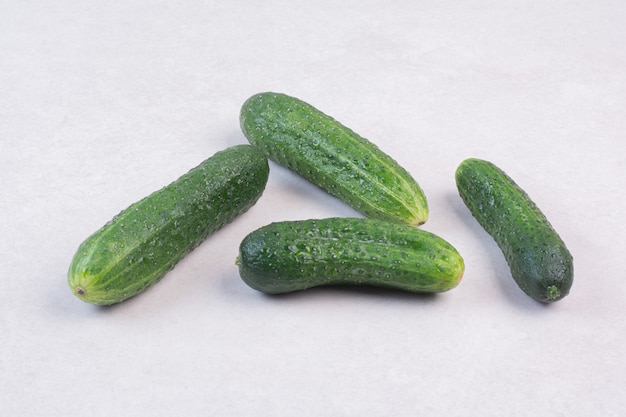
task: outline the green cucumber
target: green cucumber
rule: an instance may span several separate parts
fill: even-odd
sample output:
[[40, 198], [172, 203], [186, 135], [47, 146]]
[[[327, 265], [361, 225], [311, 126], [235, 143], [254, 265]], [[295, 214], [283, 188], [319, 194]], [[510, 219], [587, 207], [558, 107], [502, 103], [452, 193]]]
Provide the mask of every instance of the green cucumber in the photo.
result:
[[296, 98], [281, 94], [267, 92], [254, 95], [243, 104], [240, 114], [240, 123], [243, 132], [251, 144], [258, 146], [268, 158], [296, 172], [318, 186], [342, 200], [367, 217], [414, 225], [424, 224], [428, 217], [428, 207], [426, 198], [421, 188], [411, 175], [393, 159], [372, 143], [312, 106]]
[[318, 286], [345, 284], [385, 287], [412, 292], [441, 292], [453, 289], [459, 282], [464, 272], [464, 261], [455, 248], [440, 237], [415, 227], [368, 218], [327, 218], [316, 220], [288, 221], [272, 223], [252, 232], [242, 240], [236, 262], [243, 281], [252, 288], [270, 294], [286, 293]]
[[267, 182], [269, 170], [267, 159], [255, 148], [247, 144], [232, 147], [217, 153], [169, 185], [134, 203], [85, 240], [79, 247], [71, 263], [68, 274], [69, 285], [74, 294], [83, 301], [100, 305], [108, 305], [120, 302], [141, 292], [157, 282], [181, 259], [204, 240], [207, 236], [250, 208], [259, 199]]
[[471, 213], [479, 223], [494, 239], [502, 251], [511, 271], [512, 276], [522, 290], [535, 300], [546, 303], [553, 302], [563, 298], [569, 293], [573, 280], [573, 259], [565, 244], [541, 211], [525, 192], [503, 171], [492, 163], [487, 161], [471, 158], [462, 162], [456, 172], [456, 181], [459, 194]]

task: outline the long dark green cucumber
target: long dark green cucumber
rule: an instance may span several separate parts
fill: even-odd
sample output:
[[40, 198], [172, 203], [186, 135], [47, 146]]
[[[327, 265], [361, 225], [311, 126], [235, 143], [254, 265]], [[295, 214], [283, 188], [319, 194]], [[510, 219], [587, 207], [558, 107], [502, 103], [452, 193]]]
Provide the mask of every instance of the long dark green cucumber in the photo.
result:
[[240, 115], [241, 128], [251, 144], [258, 146], [269, 159], [289, 168], [348, 204], [368, 217], [419, 226], [428, 219], [428, 207], [426, 197], [415, 179], [393, 159], [371, 142], [310, 105], [296, 98], [282, 94], [267, 92], [252, 96], [243, 104]]
[[503, 171], [491, 162], [472, 158], [462, 162], [456, 172], [456, 181], [460, 196], [472, 214], [483, 228], [492, 236], [504, 254], [514, 279], [522, 290], [535, 300], [546, 303], [557, 301], [568, 294], [573, 282], [573, 258], [563, 241], [537, 206], [523, 190]]
[[308, 289], [317, 286], [342, 284], [365, 285], [393, 288], [411, 292], [442, 292], [452, 289], [459, 283], [464, 271], [464, 260], [454, 247], [440, 237], [415, 227], [366, 218], [327, 218], [327, 219], [279, 222], [270, 224], [254, 231], [242, 240], [237, 261], [241, 278], [252, 288], [267, 293], [276, 294]]
[[260, 197], [267, 182], [269, 170], [267, 159], [255, 148], [249, 145], [239, 145], [220, 151], [169, 185], [133, 204], [115, 217], [81, 244], [71, 263], [68, 275], [69, 285], [74, 294], [82, 300], [93, 304], [106, 305], [117, 303], [143, 291], [160, 280], [182, 258], [204, 240], [207, 236], [250, 208]]

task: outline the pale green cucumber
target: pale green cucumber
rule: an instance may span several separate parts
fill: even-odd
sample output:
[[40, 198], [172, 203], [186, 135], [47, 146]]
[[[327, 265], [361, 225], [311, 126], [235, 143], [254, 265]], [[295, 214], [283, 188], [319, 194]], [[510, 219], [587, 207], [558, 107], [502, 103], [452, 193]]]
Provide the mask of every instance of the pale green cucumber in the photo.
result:
[[143, 291], [160, 280], [181, 259], [212, 233], [251, 207], [261, 195], [267, 182], [269, 170], [267, 159], [254, 147], [247, 145], [239, 145], [220, 151], [169, 185], [135, 203], [117, 215], [103, 227], [85, 240], [79, 247], [70, 265], [68, 276], [69, 285], [73, 293], [82, 300], [93, 304], [106, 305], [118, 303]]

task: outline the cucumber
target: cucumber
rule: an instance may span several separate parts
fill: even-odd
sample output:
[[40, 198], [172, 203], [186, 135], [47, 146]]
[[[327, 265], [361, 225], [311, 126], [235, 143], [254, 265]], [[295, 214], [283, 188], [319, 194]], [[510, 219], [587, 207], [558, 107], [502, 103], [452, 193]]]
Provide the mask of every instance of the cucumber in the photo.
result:
[[294, 171], [351, 206], [365, 216], [404, 224], [417, 225], [423, 224], [428, 219], [428, 205], [423, 191], [411, 175], [393, 159], [372, 143], [312, 106], [296, 98], [276, 93], [266, 92], [252, 96], [243, 104], [240, 114], [240, 123], [243, 132], [251, 144], [258, 146], [268, 158]]
[[456, 172], [456, 182], [460, 196], [471, 213], [479, 223], [494, 239], [502, 251], [510, 268], [512, 276], [519, 286], [527, 295], [540, 302], [548, 303], [560, 300], [568, 294], [573, 282], [573, 258], [563, 241], [540, 210], [527, 194], [502, 170], [490, 162], [473, 158], [461, 162]]
[[464, 272], [464, 261], [455, 248], [443, 239], [431, 233], [414, 227], [369, 218], [326, 218], [272, 223], [250, 233], [241, 242], [236, 262], [243, 281], [252, 288], [268, 294], [276, 294], [308, 289], [317, 286], [345, 284], [385, 287], [412, 292], [441, 292], [453, 289], [459, 282]]
[[107, 305], [120, 302], [141, 292], [157, 282], [181, 259], [204, 240], [207, 236], [250, 208], [260, 197], [265, 187], [269, 173], [268, 160], [255, 148], [246, 144], [231, 147], [217, 153], [175, 181], [130, 206], [85, 240], [79, 247], [71, 263], [68, 274], [69, 285], [74, 294], [83, 301], [100, 305]]

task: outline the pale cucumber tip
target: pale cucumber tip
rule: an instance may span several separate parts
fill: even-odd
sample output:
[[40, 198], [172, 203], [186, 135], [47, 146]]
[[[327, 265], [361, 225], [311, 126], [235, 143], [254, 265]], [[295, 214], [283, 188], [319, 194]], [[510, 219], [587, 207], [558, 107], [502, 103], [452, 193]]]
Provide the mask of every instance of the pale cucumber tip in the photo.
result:
[[424, 224], [425, 224], [428, 219], [428, 213], [420, 213], [420, 215], [415, 217], [408, 223], [412, 226], [418, 227]]
[[76, 285], [71, 287], [71, 289], [74, 295], [81, 300], [86, 302], [90, 302], [89, 297], [86, 290], [83, 286], [79, 285]]
[[547, 298], [547, 302], [550, 302], [555, 301], [561, 298], [561, 292], [558, 287], [554, 286], [556, 285], [552, 285], [547, 287], [547, 294], [546, 292]]
[[74, 295], [82, 301], [93, 304], [96, 303], [92, 300], [94, 293], [89, 281], [83, 274], [74, 274], [69, 277], [68, 282], [70, 289]]

